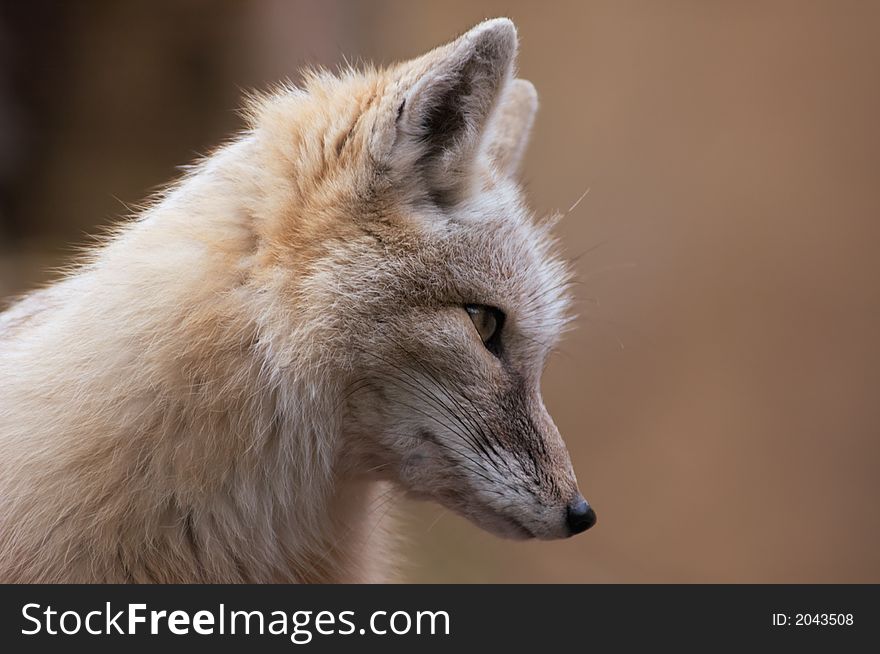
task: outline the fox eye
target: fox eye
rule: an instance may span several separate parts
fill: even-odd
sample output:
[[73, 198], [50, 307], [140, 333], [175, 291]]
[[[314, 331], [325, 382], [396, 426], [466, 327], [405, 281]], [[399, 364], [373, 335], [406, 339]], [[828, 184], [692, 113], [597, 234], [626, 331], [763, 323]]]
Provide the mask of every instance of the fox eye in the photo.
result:
[[502, 311], [494, 307], [479, 305], [465, 305], [465, 309], [474, 325], [485, 347], [496, 356], [501, 356], [501, 344], [500, 333], [504, 323], [505, 315]]

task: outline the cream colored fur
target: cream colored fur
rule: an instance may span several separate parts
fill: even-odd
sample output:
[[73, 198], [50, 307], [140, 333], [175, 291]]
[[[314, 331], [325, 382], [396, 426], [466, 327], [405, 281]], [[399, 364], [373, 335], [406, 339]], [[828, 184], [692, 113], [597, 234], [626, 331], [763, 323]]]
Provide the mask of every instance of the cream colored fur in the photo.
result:
[[[539, 398], [538, 381], [546, 353], [565, 322], [567, 270], [553, 255], [549, 227], [531, 219], [513, 177], [537, 106], [533, 86], [511, 79], [517, 38], [510, 21], [486, 21], [447, 46], [390, 69], [310, 74], [302, 89], [283, 88], [250, 104], [248, 129], [192, 170], [63, 279], [14, 303], [0, 318], [0, 580], [8, 582], [357, 582], [389, 579], [392, 548], [383, 519], [395, 489], [437, 500], [503, 535], [559, 537], [564, 503], [577, 489], [565, 449]], [[471, 303], [500, 307], [506, 314], [503, 365], [485, 350], [461, 306]]]

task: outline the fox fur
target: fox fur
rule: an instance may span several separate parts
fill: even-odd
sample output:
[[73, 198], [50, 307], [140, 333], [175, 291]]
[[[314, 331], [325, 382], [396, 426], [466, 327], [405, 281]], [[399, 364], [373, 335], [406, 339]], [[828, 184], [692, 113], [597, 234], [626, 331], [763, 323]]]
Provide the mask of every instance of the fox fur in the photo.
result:
[[[567, 321], [569, 271], [556, 254], [549, 223], [532, 218], [514, 178], [538, 103], [533, 85], [512, 75], [518, 39], [512, 22], [495, 18], [421, 57], [383, 69], [308, 74], [301, 88], [284, 87], [250, 101], [245, 131], [203, 161], [94, 250], [63, 279], [22, 298], [0, 315], [0, 580], [7, 582], [360, 582], [389, 580], [394, 548], [384, 506], [399, 492], [435, 500], [504, 537], [565, 537], [565, 505], [578, 490], [566, 449], [541, 400], [538, 381], [547, 354]], [[500, 355], [488, 351], [464, 309], [466, 304], [496, 308], [504, 314]]]

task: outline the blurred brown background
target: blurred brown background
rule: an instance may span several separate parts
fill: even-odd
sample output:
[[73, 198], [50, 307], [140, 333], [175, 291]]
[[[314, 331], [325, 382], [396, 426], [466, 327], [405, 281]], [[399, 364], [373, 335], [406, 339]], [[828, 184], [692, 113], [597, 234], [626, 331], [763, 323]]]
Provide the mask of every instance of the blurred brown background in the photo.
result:
[[408, 508], [407, 581], [684, 582], [880, 582], [880, 265], [876, 251], [880, 238], [880, 4], [856, 2], [548, 2], [401, 1], [189, 2], [0, 3], [0, 296], [24, 290], [42, 280], [99, 226], [107, 224], [237, 127], [240, 91], [291, 76], [304, 64], [334, 65], [348, 59], [387, 62], [416, 55], [487, 17], [510, 15], [521, 30], [520, 74], [534, 81], [543, 100], [524, 177], [536, 211], [566, 210], [591, 189], [559, 227], [568, 255], [577, 258], [580, 321], [545, 374], [545, 400], [570, 446], [582, 488], [600, 515], [596, 529], [563, 543], [513, 543], [496, 539], [431, 504]]

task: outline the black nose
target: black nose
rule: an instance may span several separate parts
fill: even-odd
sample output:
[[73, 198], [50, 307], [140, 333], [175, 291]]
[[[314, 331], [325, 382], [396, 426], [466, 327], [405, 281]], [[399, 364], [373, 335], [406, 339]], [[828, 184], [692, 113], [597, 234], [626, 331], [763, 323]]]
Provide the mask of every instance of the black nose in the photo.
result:
[[575, 535], [587, 530], [595, 525], [597, 519], [595, 511], [593, 509], [582, 496], [578, 495], [568, 504], [566, 512], [566, 517], [567, 525], [571, 535]]

